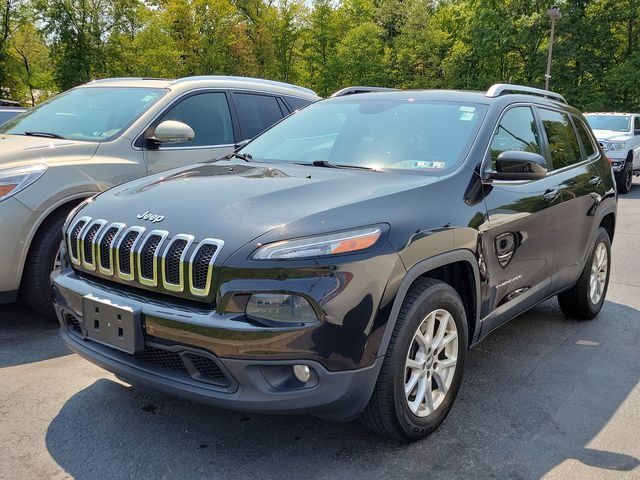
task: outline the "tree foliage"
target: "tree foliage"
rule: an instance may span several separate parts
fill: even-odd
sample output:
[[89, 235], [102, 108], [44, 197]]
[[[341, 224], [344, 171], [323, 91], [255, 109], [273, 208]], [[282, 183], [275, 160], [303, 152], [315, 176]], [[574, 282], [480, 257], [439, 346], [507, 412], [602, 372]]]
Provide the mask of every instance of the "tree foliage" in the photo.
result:
[[[549, 37], [548, 0], [98, 0], [0, 0], [0, 95], [32, 105], [54, 93], [96, 78], [114, 76], [174, 77], [209, 74], [257, 76], [302, 84], [325, 96], [344, 86], [357, 84], [412, 88], [454, 88], [483, 90], [497, 81], [543, 87]], [[559, 3], [563, 16], [557, 24], [551, 85], [579, 107], [590, 110], [640, 110], [639, 72], [640, 68], [640, 0], [564, 0]]]

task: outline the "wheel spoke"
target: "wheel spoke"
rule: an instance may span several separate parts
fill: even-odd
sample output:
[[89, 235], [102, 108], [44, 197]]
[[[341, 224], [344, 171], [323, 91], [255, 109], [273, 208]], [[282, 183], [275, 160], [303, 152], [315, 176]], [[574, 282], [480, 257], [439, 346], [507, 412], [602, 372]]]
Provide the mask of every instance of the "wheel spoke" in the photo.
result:
[[437, 370], [442, 369], [448, 369], [455, 366], [457, 362], [457, 358], [455, 357], [450, 357], [452, 358], [447, 358], [443, 360], [438, 360], [438, 366]]
[[421, 370], [424, 363], [424, 361], [419, 361], [414, 359], [408, 358], [406, 362], [407, 369], [408, 368], [409, 368], [413, 370]]
[[441, 390], [442, 394], [444, 395], [447, 393], [448, 389], [444, 380], [438, 371], [433, 371], [433, 376], [435, 380], [439, 390]]
[[445, 336], [440, 345], [441, 348], [445, 347], [448, 344], [452, 341], [457, 338], [457, 332], [453, 331], [455, 332], [450, 332]]
[[430, 380], [424, 383], [427, 383], [427, 388], [426, 388], [424, 397], [428, 413], [430, 413], [434, 411], [433, 393], [431, 386], [431, 382]]
[[421, 376], [420, 374], [416, 372], [412, 372], [412, 373], [409, 380], [405, 385], [405, 392], [408, 397], [411, 394], [419, 380]]
[[422, 377], [421, 378], [418, 384], [418, 388], [415, 399], [411, 404], [411, 410], [416, 414], [419, 410], [420, 406], [424, 399], [427, 388], [427, 383], [429, 383], [426, 378]]

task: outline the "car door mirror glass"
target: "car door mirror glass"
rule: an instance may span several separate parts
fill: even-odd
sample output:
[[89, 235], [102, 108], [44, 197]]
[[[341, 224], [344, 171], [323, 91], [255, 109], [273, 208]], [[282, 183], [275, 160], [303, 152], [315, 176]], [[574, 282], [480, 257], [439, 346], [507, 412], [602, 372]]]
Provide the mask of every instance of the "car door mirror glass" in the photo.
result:
[[172, 120], [166, 120], [157, 125], [153, 134], [147, 139], [151, 142], [155, 144], [178, 143], [190, 141], [195, 138], [195, 132], [190, 126], [184, 123]]
[[496, 170], [489, 173], [489, 178], [496, 180], [534, 180], [544, 178], [548, 171], [547, 167], [547, 163], [544, 157], [536, 153], [520, 151], [504, 151], [496, 158]]

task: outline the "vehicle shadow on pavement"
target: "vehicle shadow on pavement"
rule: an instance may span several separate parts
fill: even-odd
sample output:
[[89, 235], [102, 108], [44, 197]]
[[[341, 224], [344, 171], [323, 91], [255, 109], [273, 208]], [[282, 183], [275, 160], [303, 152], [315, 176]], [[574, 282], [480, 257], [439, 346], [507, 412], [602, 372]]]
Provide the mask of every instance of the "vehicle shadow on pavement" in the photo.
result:
[[[357, 423], [333, 423], [310, 417], [243, 414], [209, 407], [102, 378], [69, 399], [49, 426], [45, 440], [50, 455], [69, 474], [79, 479], [106, 478], [280, 478], [431, 478], [539, 478], [566, 461], [579, 463], [570, 467], [575, 475], [589, 467], [614, 471], [640, 473], [639, 460], [631, 455], [602, 450], [604, 444], [626, 452], [624, 442], [609, 441], [620, 429], [629, 428], [622, 438], [637, 437], [624, 422], [625, 401], [640, 379], [640, 311], [608, 301], [600, 317], [592, 322], [574, 322], [565, 318], [554, 301], [549, 301], [497, 330], [471, 352], [461, 393], [448, 419], [435, 434], [415, 444], [405, 445], [372, 435]], [[593, 470], [592, 476], [600, 478], [604, 471]]]
[[60, 341], [58, 320], [45, 318], [33, 312], [20, 303], [6, 305], [0, 305], [0, 368], [9, 367], [47, 360], [71, 354], [70, 350]]

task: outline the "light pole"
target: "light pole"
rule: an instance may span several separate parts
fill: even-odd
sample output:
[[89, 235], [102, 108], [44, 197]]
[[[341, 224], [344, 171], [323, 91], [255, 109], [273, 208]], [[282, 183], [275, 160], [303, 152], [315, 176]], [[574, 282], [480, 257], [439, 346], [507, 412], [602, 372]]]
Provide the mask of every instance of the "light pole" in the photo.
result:
[[545, 77], [545, 89], [548, 90], [549, 88], [549, 83], [551, 76], [551, 66], [553, 45], [554, 41], [555, 29], [555, 24], [562, 16], [561, 12], [557, 6], [553, 6], [546, 11], [551, 21], [551, 27], [549, 44], [548, 51], [547, 65]]

